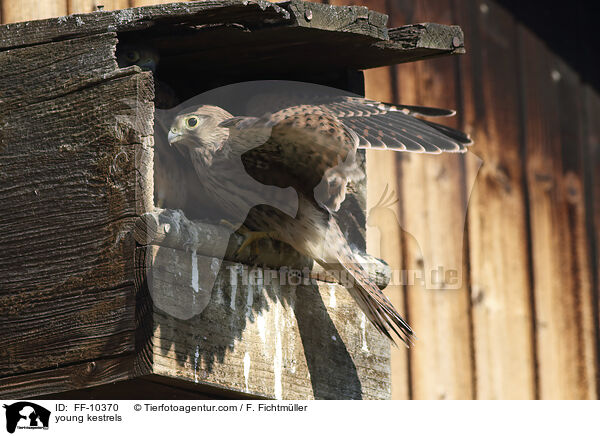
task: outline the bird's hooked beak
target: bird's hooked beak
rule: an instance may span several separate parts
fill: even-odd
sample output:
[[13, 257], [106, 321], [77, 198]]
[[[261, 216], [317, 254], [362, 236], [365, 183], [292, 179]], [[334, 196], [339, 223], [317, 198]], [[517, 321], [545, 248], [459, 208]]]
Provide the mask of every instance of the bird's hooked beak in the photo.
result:
[[171, 128], [168, 133], [168, 141], [170, 145], [172, 145], [176, 142], [180, 140], [182, 138], [183, 134], [174, 128]]

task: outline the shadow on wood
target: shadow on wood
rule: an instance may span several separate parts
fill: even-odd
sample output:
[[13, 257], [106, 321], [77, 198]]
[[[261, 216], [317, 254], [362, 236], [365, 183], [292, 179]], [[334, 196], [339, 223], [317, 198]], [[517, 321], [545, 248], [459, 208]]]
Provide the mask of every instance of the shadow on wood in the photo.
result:
[[[319, 282], [305, 273], [311, 271], [305, 266], [303, 270], [288, 266], [275, 269], [264, 269], [163, 246], [138, 247], [138, 287], [152, 294], [155, 305], [147, 334], [150, 359], [145, 363], [149, 372], [204, 384], [215, 385], [252, 395], [280, 398], [318, 398], [357, 399], [363, 397], [363, 384], [369, 388], [364, 392], [367, 398], [387, 398], [389, 394], [387, 360], [389, 356], [389, 343], [368, 323], [345, 289], [338, 284]], [[215, 280], [209, 283], [201, 283], [212, 274]]]

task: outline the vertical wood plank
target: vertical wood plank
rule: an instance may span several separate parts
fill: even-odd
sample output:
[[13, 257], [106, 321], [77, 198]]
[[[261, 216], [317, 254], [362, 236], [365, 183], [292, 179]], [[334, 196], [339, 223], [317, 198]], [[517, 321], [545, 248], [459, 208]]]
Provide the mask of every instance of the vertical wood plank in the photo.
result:
[[8, 23], [33, 20], [61, 16], [67, 15], [68, 11], [67, 6], [67, 0], [47, 0], [43, 1], [31, 0], [2, 0], [2, 23]]
[[[386, 261], [392, 270], [398, 272], [402, 271], [401, 242], [401, 232], [398, 223], [399, 214], [398, 203], [385, 207], [375, 207], [386, 189], [388, 194], [394, 190], [397, 167], [393, 152], [377, 152], [367, 151], [366, 156], [367, 190], [367, 252]], [[410, 384], [408, 362], [408, 353], [406, 347], [392, 347], [390, 367], [391, 371], [391, 398], [395, 400], [403, 400], [410, 399]], [[380, 101], [393, 101], [394, 97], [393, 84], [393, 67], [383, 67], [364, 71], [365, 85], [365, 96]], [[309, 0], [314, 2], [340, 6], [347, 6], [352, 5], [365, 6], [372, 10], [383, 13], [387, 12], [387, 0]], [[394, 306], [401, 314], [405, 314], [405, 301], [402, 284], [391, 282], [384, 291]], [[393, 199], [397, 198], [396, 194]]]
[[[387, 188], [387, 195], [393, 194], [390, 203], [398, 198], [398, 193], [396, 189], [396, 179], [399, 170], [394, 152], [376, 151], [367, 151], [366, 155], [367, 173], [367, 251], [371, 254], [385, 260], [394, 272], [394, 277], [392, 282], [384, 291], [396, 309], [402, 314], [406, 314], [404, 290], [400, 280], [400, 273], [403, 269], [401, 240], [402, 232], [399, 223], [400, 212], [398, 203], [375, 208]], [[406, 347], [391, 347], [391, 358], [392, 399], [410, 399], [410, 387], [408, 353]], [[385, 67], [365, 71], [365, 96], [380, 101], [389, 102], [394, 101], [393, 67]], [[332, 0], [328, 4], [339, 5], [362, 5], [378, 12], [387, 13], [386, 0]]]
[[[536, 397], [534, 344], [529, 265], [526, 196], [524, 188], [519, 111], [519, 93], [516, 42], [516, 23], [508, 13], [492, 2], [475, 0], [455, 1], [458, 23], [464, 29], [467, 52], [459, 61], [464, 103], [463, 114], [464, 128], [476, 141], [472, 149], [483, 161], [474, 189], [470, 197], [468, 218], [470, 267], [477, 399], [531, 399]], [[468, 171], [472, 176], [479, 169], [468, 166]]]
[[529, 191], [532, 238], [534, 289], [537, 323], [537, 344], [539, 359], [539, 383], [540, 397], [544, 399], [592, 399], [597, 397], [596, 387], [597, 361], [593, 305], [588, 243], [585, 221], [585, 198], [583, 177], [581, 84], [578, 77], [532, 33], [520, 27], [519, 34], [523, 80], [527, 181]]
[[[467, 282], [468, 276], [463, 259], [463, 237], [465, 217], [463, 164], [461, 155], [423, 155], [402, 153], [397, 155], [400, 168], [397, 179], [401, 195], [402, 221], [406, 256], [404, 264], [409, 282], [407, 299], [410, 322], [419, 339], [410, 351], [413, 399], [473, 399], [471, 341]], [[447, 58], [397, 66], [396, 75], [398, 94], [397, 99], [403, 103], [452, 108], [457, 108], [455, 73], [456, 69], [455, 58]], [[392, 26], [413, 22], [429, 21], [452, 24], [452, 9], [449, 1], [394, 1], [391, 8]], [[456, 128], [457, 119], [438, 120]], [[443, 276], [434, 278], [441, 271]]]
[[104, 10], [111, 10], [124, 9], [129, 7], [129, 0], [68, 0], [68, 14], [81, 13], [87, 13], [92, 12], [98, 10], [98, 6], [102, 6]]
[[[600, 174], [600, 92], [586, 84], [584, 88], [584, 121], [586, 169], [587, 182], [586, 186], [587, 200], [586, 205], [588, 230], [592, 247], [592, 256], [591, 261], [593, 275], [592, 280], [595, 303], [596, 346], [599, 347], [600, 335], [599, 313], [600, 287]], [[597, 389], [600, 389], [600, 379], [597, 379]]]
[[[394, 273], [392, 282], [384, 291], [396, 309], [402, 314], [406, 314], [404, 290], [400, 280], [400, 273], [403, 269], [402, 250], [401, 242], [402, 238], [402, 232], [399, 225], [400, 209], [399, 203], [389, 204], [398, 199], [398, 193], [392, 194], [396, 186], [396, 179], [399, 169], [393, 152], [377, 151], [367, 151], [367, 207], [368, 211], [367, 224], [367, 244], [368, 252], [386, 261]], [[392, 388], [392, 399], [410, 399], [410, 387], [408, 353], [406, 347], [392, 347], [391, 354]], [[392, 82], [393, 68], [381, 68], [368, 71], [365, 76], [366, 97], [380, 101], [394, 101]], [[386, 190], [391, 199], [382, 207], [375, 207], [381, 199]]]

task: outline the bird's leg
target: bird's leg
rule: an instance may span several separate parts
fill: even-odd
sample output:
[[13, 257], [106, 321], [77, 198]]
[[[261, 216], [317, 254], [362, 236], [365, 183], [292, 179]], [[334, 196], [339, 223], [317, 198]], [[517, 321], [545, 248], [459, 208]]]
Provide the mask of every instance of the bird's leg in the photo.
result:
[[258, 232], [252, 231], [242, 224], [240, 225], [236, 225], [225, 219], [220, 219], [220, 225], [230, 228], [231, 230], [240, 234], [245, 238], [242, 243], [235, 253], [236, 256], [240, 254], [244, 249], [254, 242], [264, 238], [269, 237], [269, 232]]
[[245, 227], [237, 231], [244, 236], [244, 240], [240, 247], [237, 249], [235, 254], [238, 255], [247, 247], [251, 244], [261, 239], [269, 237], [269, 232], [260, 232], [250, 231]]

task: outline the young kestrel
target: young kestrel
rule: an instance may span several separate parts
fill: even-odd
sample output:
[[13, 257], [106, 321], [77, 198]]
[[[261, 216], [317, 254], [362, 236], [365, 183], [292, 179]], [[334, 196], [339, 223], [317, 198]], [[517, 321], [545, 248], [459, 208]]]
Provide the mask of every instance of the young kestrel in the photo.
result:
[[364, 176], [356, 159], [358, 148], [375, 148], [428, 153], [464, 152], [471, 141], [465, 133], [416, 118], [415, 113], [433, 116], [450, 115], [454, 112], [441, 109], [389, 105], [358, 97], [336, 96], [310, 104], [295, 105], [257, 117], [235, 116], [218, 106], [202, 105], [179, 115], [174, 120], [168, 135], [169, 143], [190, 158], [203, 189], [222, 209], [224, 218], [244, 225], [252, 231], [284, 242], [313, 259], [333, 275], [346, 287], [361, 309], [380, 332], [392, 340], [391, 331], [406, 343], [410, 343], [413, 331], [365, 271], [346, 240], [335, 219], [335, 215], [345, 197], [348, 181]]

